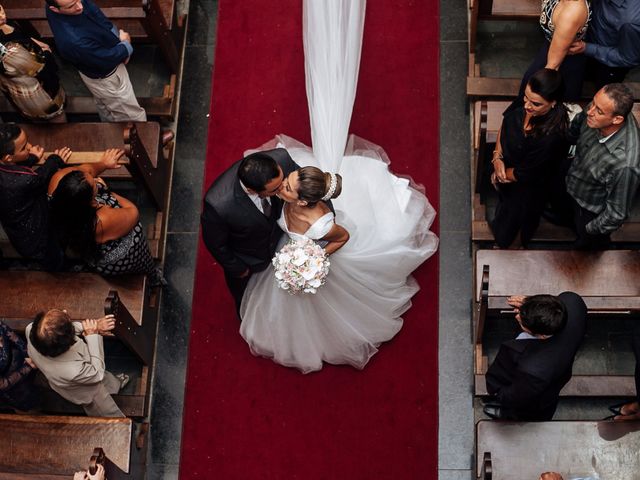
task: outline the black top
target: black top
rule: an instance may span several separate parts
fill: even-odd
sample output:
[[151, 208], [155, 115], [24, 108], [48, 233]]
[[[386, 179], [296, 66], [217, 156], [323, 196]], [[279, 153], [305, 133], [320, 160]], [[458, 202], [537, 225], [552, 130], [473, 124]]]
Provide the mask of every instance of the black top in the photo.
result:
[[26, 257], [39, 258], [45, 253], [48, 237], [48, 209], [47, 190], [50, 179], [57, 170], [65, 165], [63, 160], [57, 155], [50, 155], [43, 166], [35, 170], [31, 167], [37, 163], [37, 157], [30, 155], [28, 160], [19, 165], [8, 165], [0, 164], [0, 221], [12, 244], [19, 254]]
[[534, 184], [543, 183], [554, 175], [561, 161], [567, 155], [569, 144], [565, 136], [558, 132], [537, 136], [524, 133], [524, 124], [525, 112], [522, 100], [520, 99], [513, 102], [504, 113], [500, 140], [505, 168], [514, 168], [514, 175], [517, 181], [522, 184]]
[[[14, 29], [13, 33], [7, 34], [0, 30], [0, 42], [6, 46], [11, 42], [17, 43], [21, 45], [26, 49], [35, 54], [36, 58], [45, 66], [35, 76], [50, 97], [54, 98], [58, 92], [60, 87], [58, 72], [58, 67], [51, 52], [45, 51], [38, 45], [27, 35], [26, 36], [14, 22], [8, 22]], [[4, 73], [4, 66], [0, 60], [0, 72]]]

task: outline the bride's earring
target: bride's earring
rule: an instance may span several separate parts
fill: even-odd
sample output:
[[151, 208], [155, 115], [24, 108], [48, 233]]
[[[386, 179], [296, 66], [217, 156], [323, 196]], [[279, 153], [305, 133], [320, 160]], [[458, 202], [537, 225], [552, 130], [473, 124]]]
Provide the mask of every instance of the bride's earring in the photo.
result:
[[308, 202], [306, 201], [299, 201], [298, 200], [297, 205], [303, 207], [308, 205]]

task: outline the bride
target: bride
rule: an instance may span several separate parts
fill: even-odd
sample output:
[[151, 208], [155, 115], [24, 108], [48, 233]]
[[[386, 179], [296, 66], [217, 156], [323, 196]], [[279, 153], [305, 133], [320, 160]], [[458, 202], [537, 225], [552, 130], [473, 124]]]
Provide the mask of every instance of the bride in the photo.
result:
[[[422, 192], [407, 179], [398, 177], [389, 171], [389, 159], [380, 147], [347, 133], [355, 95], [364, 17], [364, 0], [349, 2], [304, 0], [304, 23], [305, 64], [314, 151], [289, 137], [280, 136], [258, 150], [283, 146], [300, 167], [286, 178], [278, 195], [285, 203], [278, 224], [285, 234], [280, 242], [279, 248], [291, 239], [306, 237], [319, 243], [330, 256], [331, 267], [325, 283], [316, 293], [291, 295], [278, 286], [272, 266], [251, 277], [240, 307], [241, 324], [240, 332], [254, 354], [270, 358], [278, 363], [307, 373], [321, 369], [324, 361], [331, 364], [347, 364], [361, 370], [378, 350], [380, 344], [393, 338], [403, 325], [401, 315], [410, 308], [412, 296], [420, 289], [410, 273], [437, 250], [438, 238], [429, 230], [436, 213]], [[332, 198], [333, 211], [327, 203]]]

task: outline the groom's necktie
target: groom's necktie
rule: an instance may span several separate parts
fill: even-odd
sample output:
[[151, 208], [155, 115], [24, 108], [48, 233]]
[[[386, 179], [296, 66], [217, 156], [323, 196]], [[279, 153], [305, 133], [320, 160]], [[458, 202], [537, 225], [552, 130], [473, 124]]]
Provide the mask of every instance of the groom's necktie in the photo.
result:
[[262, 198], [261, 199], [261, 204], [264, 215], [268, 218], [271, 216], [271, 205], [268, 199], [269, 198], [264, 197]]

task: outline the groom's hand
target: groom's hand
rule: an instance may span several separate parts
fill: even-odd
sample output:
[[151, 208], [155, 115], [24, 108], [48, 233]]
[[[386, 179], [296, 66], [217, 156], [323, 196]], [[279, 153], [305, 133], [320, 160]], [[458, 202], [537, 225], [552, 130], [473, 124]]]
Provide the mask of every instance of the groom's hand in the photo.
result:
[[249, 276], [250, 274], [251, 273], [249, 268], [248, 268], [237, 278], [245, 278]]

